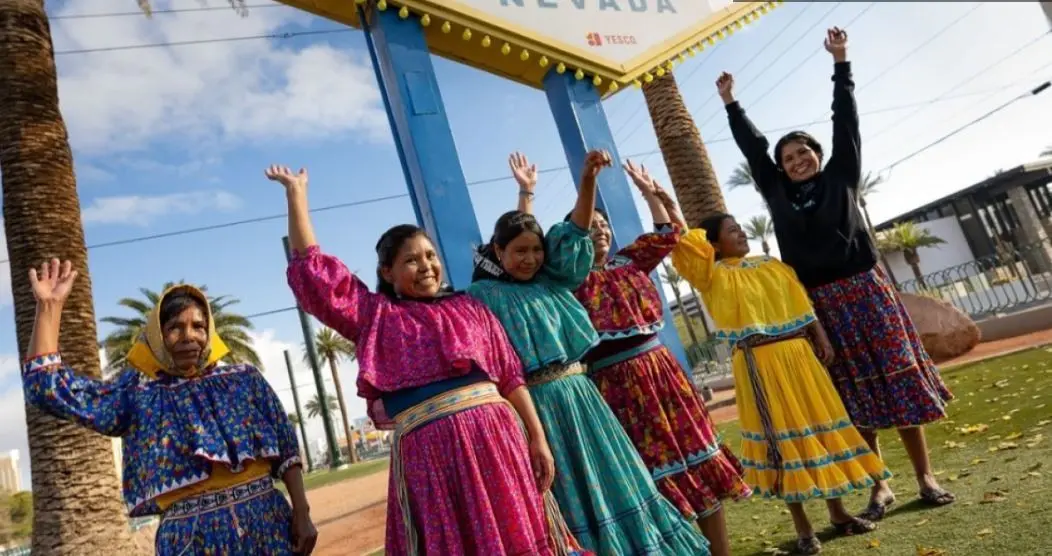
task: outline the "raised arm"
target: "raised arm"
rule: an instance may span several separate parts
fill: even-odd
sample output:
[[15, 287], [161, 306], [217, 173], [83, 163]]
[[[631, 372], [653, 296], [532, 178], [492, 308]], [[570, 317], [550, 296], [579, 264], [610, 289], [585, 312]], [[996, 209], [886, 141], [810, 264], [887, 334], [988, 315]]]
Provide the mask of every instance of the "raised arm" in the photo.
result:
[[533, 214], [533, 203], [537, 181], [537, 170], [536, 165], [529, 162], [526, 156], [519, 152], [516, 152], [509, 155], [509, 166], [512, 172], [513, 176], [519, 187], [517, 210], [529, 214]]
[[671, 260], [673, 266], [680, 275], [699, 291], [706, 292], [710, 288], [715, 265], [715, 250], [706, 237], [705, 231], [701, 229], [695, 229], [685, 233], [672, 251]]
[[285, 188], [288, 206], [289, 222], [289, 239], [293, 254], [287, 270], [287, 280], [299, 305], [326, 325], [352, 341], [357, 341], [363, 327], [374, 315], [381, 300], [336, 257], [323, 254], [317, 244], [310, 219], [307, 195], [308, 174], [303, 168], [297, 174], [285, 167], [272, 165], [264, 172], [268, 179], [281, 183]]
[[832, 152], [825, 171], [834, 173], [837, 182], [852, 188], [857, 187], [862, 177], [860, 123], [854, 91], [855, 86], [852, 75], [850, 62], [847, 61], [847, 32], [838, 28], [833, 28], [827, 31], [825, 47], [832, 55], [834, 60], [832, 117], [833, 121]]
[[664, 192], [643, 166], [637, 167], [629, 160], [624, 166], [626, 172], [640, 191], [650, 210], [654, 224], [654, 232], [640, 235], [635, 241], [620, 250], [617, 255], [629, 259], [638, 269], [649, 274], [669, 255], [679, 240], [682, 228], [674, 224], [662, 196]]
[[730, 73], [723, 72], [716, 83], [719, 94], [725, 105], [733, 138], [748, 163], [754, 180], [762, 195], [778, 184], [779, 172], [775, 163], [768, 152], [769, 148], [769, 143], [766, 137], [753, 123], [748, 117], [739, 102], [735, 100], [733, 92], [734, 78]]
[[582, 229], [587, 230], [591, 228], [596, 202], [597, 178], [599, 173], [603, 168], [608, 167], [612, 164], [612, 159], [607, 151], [591, 151], [586, 156], [578, 190], [577, 201], [571, 215], [571, 221]]
[[545, 259], [542, 271], [544, 276], [555, 283], [570, 290], [576, 290], [588, 276], [594, 263], [594, 246], [588, 230], [581, 227], [572, 220], [554, 224], [545, 236]]
[[27, 402], [56, 417], [71, 421], [102, 434], [115, 437], [122, 436], [134, 422], [134, 391], [143, 375], [135, 371], [124, 372], [114, 381], [100, 381], [78, 374], [63, 363], [58, 351], [62, 309], [77, 276], [69, 261], [61, 264], [55, 259], [39, 268], [31, 270], [29, 277], [37, 304], [33, 330], [27, 352], [28, 357], [22, 368], [24, 395]]

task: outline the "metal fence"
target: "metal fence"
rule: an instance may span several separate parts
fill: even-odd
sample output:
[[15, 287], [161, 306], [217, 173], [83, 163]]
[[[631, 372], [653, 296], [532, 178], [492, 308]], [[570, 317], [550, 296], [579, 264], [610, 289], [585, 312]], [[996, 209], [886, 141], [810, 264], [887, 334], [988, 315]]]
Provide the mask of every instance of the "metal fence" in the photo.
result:
[[941, 299], [953, 305], [974, 319], [979, 319], [997, 314], [1016, 311], [1048, 303], [1052, 297], [1052, 244], [1047, 240], [1016, 249], [1005, 249], [995, 254], [898, 283], [900, 291]]

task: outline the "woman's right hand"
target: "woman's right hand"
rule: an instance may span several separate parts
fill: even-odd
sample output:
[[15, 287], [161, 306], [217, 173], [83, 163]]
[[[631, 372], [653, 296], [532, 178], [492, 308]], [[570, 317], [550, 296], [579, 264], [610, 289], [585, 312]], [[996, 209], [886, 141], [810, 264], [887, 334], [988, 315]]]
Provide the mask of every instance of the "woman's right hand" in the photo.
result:
[[645, 166], [641, 165], [637, 167], [630, 159], [624, 163], [623, 167], [635, 186], [639, 189], [644, 198], [648, 198], [656, 194], [657, 184], [655, 179], [650, 175]]
[[71, 293], [73, 285], [78, 275], [77, 271], [72, 269], [72, 263], [68, 260], [62, 263], [56, 257], [48, 263], [42, 264], [39, 269], [31, 269], [28, 274], [34, 296], [38, 304], [50, 304], [61, 305], [66, 301]]
[[308, 174], [306, 168], [302, 168], [297, 172], [293, 172], [288, 166], [272, 165], [265, 170], [265, 175], [269, 180], [278, 182], [285, 188], [287, 192], [305, 192], [308, 184]]
[[594, 150], [589, 152], [586, 156], [582, 173], [582, 177], [586, 179], [595, 180], [602, 169], [612, 165], [612, 158], [608, 152], [604, 150]]
[[555, 471], [554, 458], [545, 437], [538, 437], [530, 440], [529, 449], [531, 462], [536, 482], [540, 491], [545, 492], [549, 490], [554, 480]]
[[508, 162], [514, 178], [523, 193], [533, 193], [535, 187], [537, 183], [537, 168], [535, 164], [531, 164], [526, 156], [519, 152], [513, 152], [509, 157]]
[[717, 89], [720, 97], [726, 105], [735, 102], [733, 90], [734, 84], [734, 79], [733, 75], [727, 72], [722, 72], [716, 82]]

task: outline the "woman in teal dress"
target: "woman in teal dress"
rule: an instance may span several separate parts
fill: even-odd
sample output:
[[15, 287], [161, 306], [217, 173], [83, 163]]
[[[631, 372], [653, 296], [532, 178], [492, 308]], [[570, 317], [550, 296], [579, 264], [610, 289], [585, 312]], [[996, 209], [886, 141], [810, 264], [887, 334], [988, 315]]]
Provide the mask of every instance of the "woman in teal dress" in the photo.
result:
[[574, 292], [589, 274], [594, 256], [589, 230], [595, 205], [596, 179], [600, 170], [611, 163], [608, 153], [591, 152], [586, 159], [576, 206], [571, 221], [558, 223], [545, 234], [533, 216], [517, 210], [498, 218], [492, 241], [477, 253], [475, 273], [468, 292], [486, 304], [503, 324], [523, 364], [529, 387], [555, 459], [556, 471], [553, 489], [571, 531], [584, 547], [603, 556], [669, 555], [682, 556], [708, 556], [708, 542], [659, 492], [633, 444], [585, 372], [581, 359], [599, 340], [585, 308], [574, 298]]

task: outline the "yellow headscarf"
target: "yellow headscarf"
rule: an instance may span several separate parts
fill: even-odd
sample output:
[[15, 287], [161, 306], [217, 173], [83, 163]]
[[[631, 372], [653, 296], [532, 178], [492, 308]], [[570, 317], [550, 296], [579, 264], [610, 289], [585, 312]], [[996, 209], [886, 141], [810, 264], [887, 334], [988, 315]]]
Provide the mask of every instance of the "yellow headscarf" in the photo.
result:
[[[149, 315], [145, 329], [127, 356], [127, 364], [154, 379], [160, 371], [176, 376], [187, 377], [194, 376], [213, 365], [225, 356], [229, 354], [230, 350], [217, 334], [211, 309], [207, 296], [199, 289], [193, 286], [182, 284], [170, 288], [161, 295], [158, 302]], [[205, 308], [209, 331], [209, 341], [201, 356], [200, 364], [189, 370], [177, 370], [169, 352], [164, 343], [160, 311], [165, 299], [175, 293], [187, 294], [199, 300]]]

